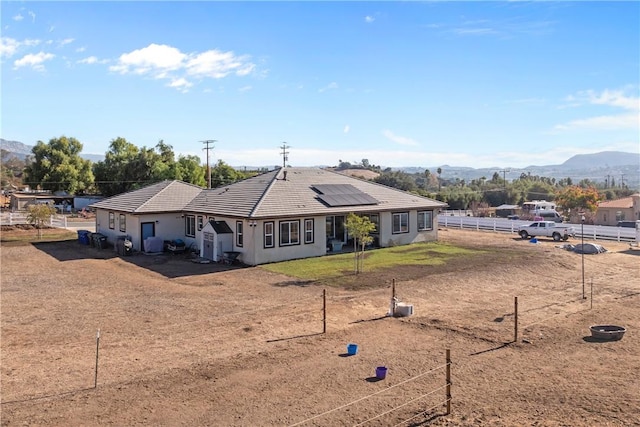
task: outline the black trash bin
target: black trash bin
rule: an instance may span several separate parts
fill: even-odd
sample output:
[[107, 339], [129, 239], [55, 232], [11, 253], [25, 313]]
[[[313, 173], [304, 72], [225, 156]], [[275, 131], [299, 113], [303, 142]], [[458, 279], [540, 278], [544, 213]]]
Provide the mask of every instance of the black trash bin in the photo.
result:
[[107, 246], [107, 237], [104, 235], [100, 233], [93, 233], [92, 236], [92, 246], [93, 246], [100, 249], [105, 249]]

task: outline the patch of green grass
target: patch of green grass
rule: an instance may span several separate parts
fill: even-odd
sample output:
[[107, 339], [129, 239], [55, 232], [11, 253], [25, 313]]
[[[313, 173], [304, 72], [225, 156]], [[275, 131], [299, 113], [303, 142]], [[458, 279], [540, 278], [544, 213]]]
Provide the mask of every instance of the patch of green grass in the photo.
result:
[[77, 233], [63, 229], [43, 229], [41, 238], [38, 237], [37, 230], [33, 230], [5, 231], [0, 232], [0, 241], [3, 245], [10, 246], [17, 246], [35, 243], [64, 241], [77, 239]]
[[[446, 263], [449, 258], [464, 256], [471, 256], [483, 253], [483, 251], [458, 247], [448, 244], [433, 242], [435, 243], [418, 243], [409, 245], [365, 251], [364, 270], [368, 272], [393, 267], [405, 265], [440, 265]], [[272, 272], [279, 273], [306, 280], [319, 280], [337, 277], [350, 273], [354, 271], [354, 253], [349, 253], [295, 260], [263, 265], [262, 268]]]

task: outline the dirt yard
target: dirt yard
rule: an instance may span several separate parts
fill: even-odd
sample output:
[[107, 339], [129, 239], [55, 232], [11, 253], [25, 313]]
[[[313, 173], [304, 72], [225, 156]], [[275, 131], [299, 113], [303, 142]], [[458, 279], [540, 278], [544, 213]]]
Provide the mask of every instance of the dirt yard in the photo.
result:
[[[417, 266], [360, 275], [349, 287], [321, 286], [270, 273], [260, 268], [228, 268], [215, 264], [196, 264], [184, 257], [168, 255], [116, 257], [113, 251], [81, 246], [75, 241], [1, 247], [1, 426], [78, 426], [101, 425], [130, 426], [467, 426], [640, 426], [640, 250], [631, 250], [628, 244], [602, 242], [608, 253], [584, 256], [585, 298], [583, 299], [582, 256], [559, 248], [556, 242], [541, 240], [537, 245], [500, 233], [440, 230], [441, 241], [482, 250], [477, 255], [435, 266]], [[621, 341], [598, 342], [590, 338], [590, 324], [620, 324], [628, 329]], [[400, 301], [414, 305], [415, 315], [402, 318], [387, 317], [393, 278]], [[446, 349], [451, 351], [451, 414], [446, 415]], [[518, 341], [514, 341], [514, 297], [518, 297]], [[386, 380], [375, 379], [376, 366], [388, 367]], [[346, 344], [358, 343], [358, 354], [346, 357]], [[323, 335], [323, 292], [326, 288], [326, 331]]]

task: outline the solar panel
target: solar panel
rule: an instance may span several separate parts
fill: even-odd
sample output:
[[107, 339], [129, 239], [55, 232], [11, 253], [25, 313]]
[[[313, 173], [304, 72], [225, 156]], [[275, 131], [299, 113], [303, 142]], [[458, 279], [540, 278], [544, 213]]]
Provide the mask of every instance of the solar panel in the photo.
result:
[[333, 207], [346, 206], [373, 205], [377, 204], [379, 202], [372, 197], [364, 193], [359, 194], [322, 194], [318, 196], [319, 199], [329, 206]]
[[348, 184], [322, 184], [311, 187], [319, 193], [318, 198], [327, 205], [331, 207], [370, 205], [374, 205], [379, 203], [376, 199], [363, 192], [352, 185]]

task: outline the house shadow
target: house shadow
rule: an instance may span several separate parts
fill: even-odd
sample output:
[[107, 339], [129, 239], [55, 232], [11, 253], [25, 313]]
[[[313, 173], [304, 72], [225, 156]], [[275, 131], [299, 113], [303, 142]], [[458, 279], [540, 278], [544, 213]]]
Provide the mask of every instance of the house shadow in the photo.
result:
[[166, 252], [149, 254], [137, 252], [126, 255], [120, 255], [116, 253], [113, 247], [101, 248], [81, 244], [76, 240], [68, 240], [52, 242], [39, 242], [33, 243], [34, 247], [61, 262], [82, 260], [86, 259], [107, 260], [119, 258], [124, 262], [155, 272], [167, 278], [177, 278], [187, 276], [202, 275], [238, 269], [247, 267], [239, 262], [231, 264], [212, 262], [203, 262], [202, 259], [194, 258], [189, 254], [174, 254]]

